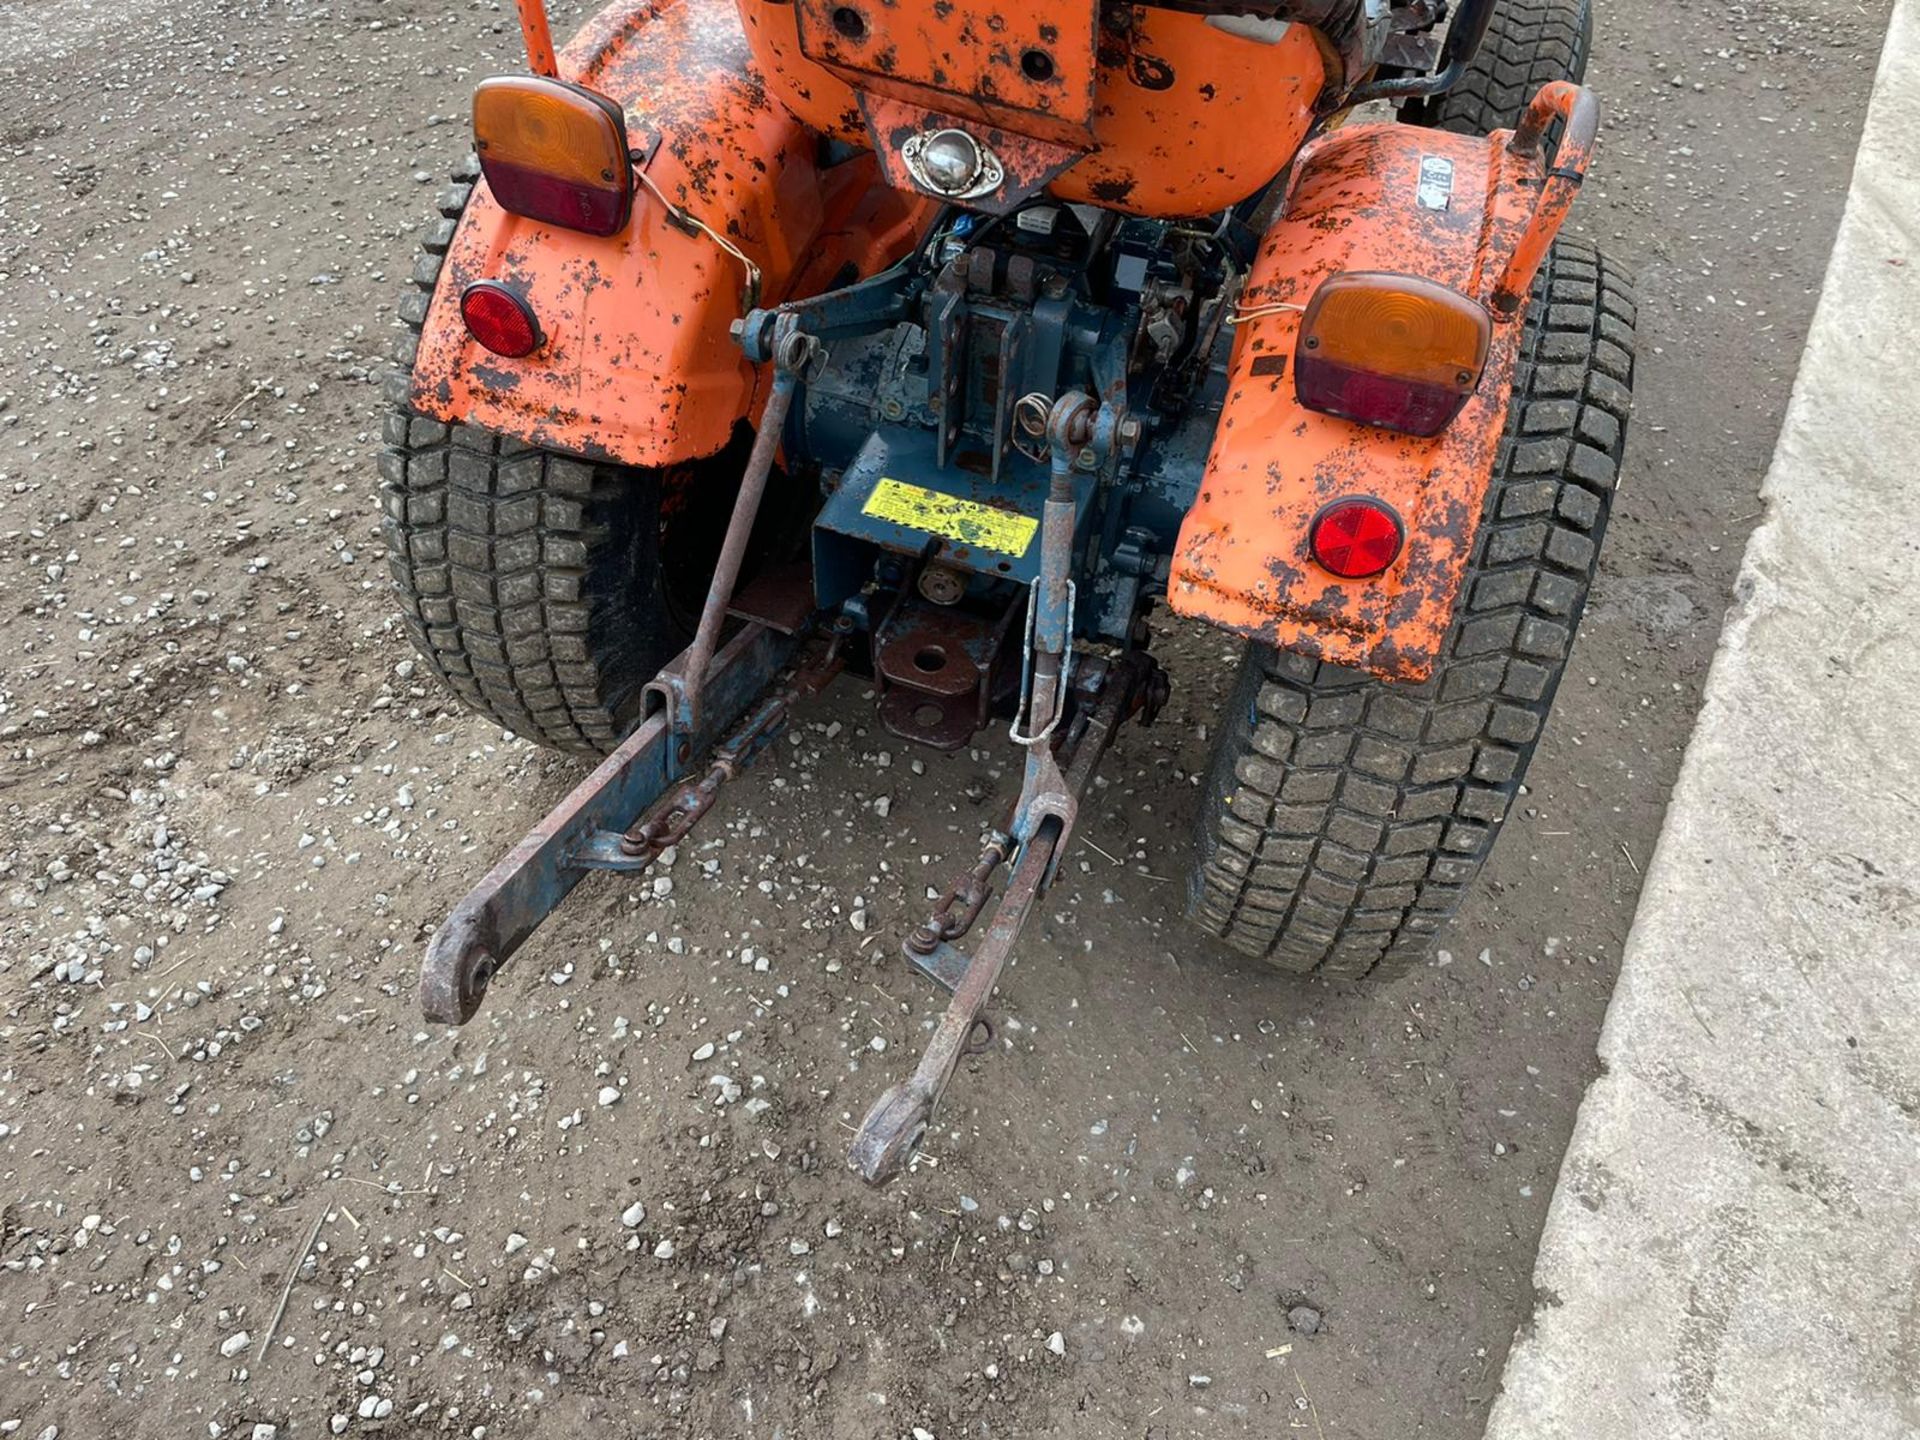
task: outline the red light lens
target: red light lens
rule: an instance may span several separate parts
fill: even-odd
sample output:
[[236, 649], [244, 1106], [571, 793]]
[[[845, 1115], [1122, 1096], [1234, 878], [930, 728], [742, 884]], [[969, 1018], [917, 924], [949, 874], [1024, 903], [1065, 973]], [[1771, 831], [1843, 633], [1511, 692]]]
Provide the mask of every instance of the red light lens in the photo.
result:
[[1394, 561], [1402, 548], [1405, 533], [1397, 516], [1385, 504], [1369, 499], [1346, 499], [1327, 506], [1312, 522], [1309, 539], [1312, 556], [1322, 567], [1345, 579], [1364, 579], [1383, 573]]
[[1301, 404], [1309, 409], [1421, 437], [1430, 437], [1443, 431], [1464, 405], [1467, 395], [1458, 389], [1377, 374], [1303, 357], [1296, 366], [1297, 393]]
[[600, 236], [611, 236], [627, 226], [631, 205], [633, 180], [623, 110], [609, 98], [578, 84], [538, 76], [489, 78], [477, 88], [474, 101], [475, 148], [495, 200], [510, 213]]
[[503, 160], [483, 160], [484, 172], [496, 200], [506, 211], [597, 236], [612, 236], [626, 225], [631, 205], [630, 192], [616, 187], [599, 187], [577, 183]]
[[493, 353], [510, 358], [525, 357], [539, 347], [541, 339], [535, 319], [526, 302], [497, 282], [479, 280], [463, 291], [460, 306], [462, 317], [470, 333], [480, 344]]

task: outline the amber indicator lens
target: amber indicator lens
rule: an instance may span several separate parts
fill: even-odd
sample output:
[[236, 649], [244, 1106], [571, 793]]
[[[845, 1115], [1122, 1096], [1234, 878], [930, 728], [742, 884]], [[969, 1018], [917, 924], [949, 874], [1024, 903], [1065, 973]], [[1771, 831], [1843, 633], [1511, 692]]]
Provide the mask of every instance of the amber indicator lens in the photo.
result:
[[1313, 410], [1418, 436], [1435, 436], [1451, 422], [1476, 388], [1486, 364], [1491, 334], [1491, 318], [1479, 304], [1450, 288], [1417, 277], [1381, 272], [1345, 272], [1327, 279], [1314, 294], [1302, 319], [1296, 350], [1296, 384], [1299, 403]]
[[623, 114], [614, 102], [577, 84], [535, 76], [492, 78], [481, 83], [474, 96], [474, 132], [476, 151], [494, 198], [509, 212], [594, 235], [611, 236], [626, 226], [631, 209], [633, 181]]
[[1345, 579], [1368, 579], [1385, 571], [1398, 556], [1404, 542], [1404, 530], [1396, 514], [1382, 502], [1365, 498], [1353, 498], [1330, 503], [1314, 518], [1309, 531], [1310, 549], [1317, 564]]
[[480, 281], [472, 284], [462, 293], [460, 304], [462, 319], [475, 340], [489, 351], [510, 358], [520, 358], [530, 354], [539, 346], [541, 339], [535, 317], [526, 302], [498, 282]]

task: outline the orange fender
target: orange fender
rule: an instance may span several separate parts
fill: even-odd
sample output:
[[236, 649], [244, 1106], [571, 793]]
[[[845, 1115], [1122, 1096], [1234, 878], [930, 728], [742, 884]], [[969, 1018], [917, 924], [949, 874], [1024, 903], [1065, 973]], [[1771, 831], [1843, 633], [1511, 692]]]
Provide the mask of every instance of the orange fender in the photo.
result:
[[[639, 466], [661, 466], [715, 454], [754, 408], [757, 375], [728, 334], [743, 311], [744, 268], [708, 237], [679, 229], [646, 186], [637, 187], [632, 220], [622, 233], [601, 239], [503, 212], [482, 181], [453, 237], [414, 360], [413, 403], [420, 412], [590, 458]], [[592, 19], [560, 55], [559, 72], [621, 102], [645, 180], [740, 248], [763, 272], [762, 304], [818, 293], [852, 270], [871, 275], [905, 254], [933, 214], [934, 204], [882, 186], [870, 155], [821, 169], [818, 136], [772, 99], [753, 64], [733, 0], [656, 0], [612, 5]], [[546, 342], [525, 360], [498, 357], [473, 342], [457, 312], [461, 290], [483, 277], [503, 281], [530, 303]]]
[[[1503, 131], [1484, 139], [1390, 123], [1339, 128], [1304, 150], [1279, 216], [1266, 234], [1243, 296], [1226, 401], [1196, 500], [1184, 520], [1168, 582], [1171, 608], [1261, 641], [1392, 680], [1425, 680], [1449, 628], [1505, 427], [1529, 285], [1578, 188], [1598, 118], [1591, 95], [1569, 84], [1545, 87], [1518, 135]], [[1477, 390], [1451, 425], [1435, 438], [1415, 438], [1307, 410], [1298, 403], [1291, 367], [1302, 310], [1324, 278], [1348, 270], [1398, 272], [1437, 281], [1484, 303], [1494, 321], [1490, 355]], [[1370, 580], [1341, 580], [1314, 563], [1307, 548], [1310, 521], [1328, 502], [1357, 494], [1387, 501], [1407, 526], [1405, 548], [1387, 572]], [[1551, 172], [1540, 150], [1540, 130], [1558, 114], [1569, 122]], [[1445, 163], [1453, 168], [1445, 208], [1431, 208]], [[1425, 163], [1428, 204], [1420, 200]]]

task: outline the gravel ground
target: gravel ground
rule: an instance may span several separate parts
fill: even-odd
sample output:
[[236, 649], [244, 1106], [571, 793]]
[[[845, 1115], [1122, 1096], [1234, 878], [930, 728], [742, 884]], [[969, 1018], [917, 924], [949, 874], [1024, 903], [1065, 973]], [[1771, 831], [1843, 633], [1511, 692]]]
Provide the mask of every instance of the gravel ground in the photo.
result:
[[591, 881], [523, 953], [464, 1032], [423, 1027], [412, 994], [421, 944], [453, 901], [580, 772], [454, 710], [410, 657], [388, 601], [372, 496], [379, 390], [398, 294], [440, 176], [460, 156], [470, 83], [517, 61], [510, 6], [239, 0], [23, 0], [0, 11], [0, 777], [0, 1436], [546, 1435], [949, 1437], [966, 1435], [1476, 1437], [1511, 1335], [1535, 1310], [1530, 1261], [1625, 933], [1818, 286], [1884, 19], [1885, 3], [1604, 4], [1592, 72], [1610, 118], [1576, 223], [1640, 271], [1643, 398], [1602, 582], [1526, 803], [1437, 963], [1394, 986], [1358, 993], [1251, 973], [1177, 921], [1198, 782], [1233, 648], [1205, 631], [1168, 635], [1176, 697], [1159, 727], [1127, 733], [998, 1005], [999, 1052], [968, 1064], [916, 1171], [874, 1194], [840, 1168], [851, 1122], [921, 1044], [936, 998], [893, 957], [896, 938], [959, 867], [1018, 777], [1003, 750], [922, 758], [882, 734], [856, 685], [831, 693], [651, 882]]

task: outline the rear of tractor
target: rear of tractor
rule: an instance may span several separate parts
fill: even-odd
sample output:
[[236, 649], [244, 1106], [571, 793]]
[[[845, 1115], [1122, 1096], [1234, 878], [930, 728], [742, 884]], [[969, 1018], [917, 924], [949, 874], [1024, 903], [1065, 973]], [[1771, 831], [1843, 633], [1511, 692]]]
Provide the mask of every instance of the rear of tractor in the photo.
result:
[[[1523, 776], [1578, 624], [1619, 467], [1633, 374], [1633, 305], [1620, 274], [1588, 246], [1554, 241], [1584, 175], [1598, 120], [1584, 69], [1586, 0], [1367, 0], [1038, 0], [998, 8], [943, 0], [658, 0], [610, 5], [556, 56], [539, 0], [520, 0], [532, 75], [485, 81], [475, 95], [475, 160], [445, 195], [410, 297], [383, 467], [389, 553], [407, 624], [423, 655], [468, 705], [535, 741], [605, 758], [454, 911], [428, 948], [421, 988], [430, 1018], [464, 1023], [499, 967], [587, 872], [640, 870], [683, 836], [807, 698], [844, 668], [869, 678], [889, 732], [946, 751], [999, 727], [1025, 758], [1022, 792], [972, 867], [901, 949], [953, 998], [916, 1073], [874, 1103], [852, 1157], [870, 1181], [895, 1173], [914, 1148], [1073, 829], [1080, 799], [1120, 725], [1154, 717], [1168, 684], [1148, 650], [1156, 603], [1247, 639], [1204, 797], [1189, 913], [1202, 928], [1282, 969], [1362, 978], [1390, 973], [1423, 954], [1488, 852]], [[1369, 99], [1399, 104], [1401, 122], [1352, 119]]]

